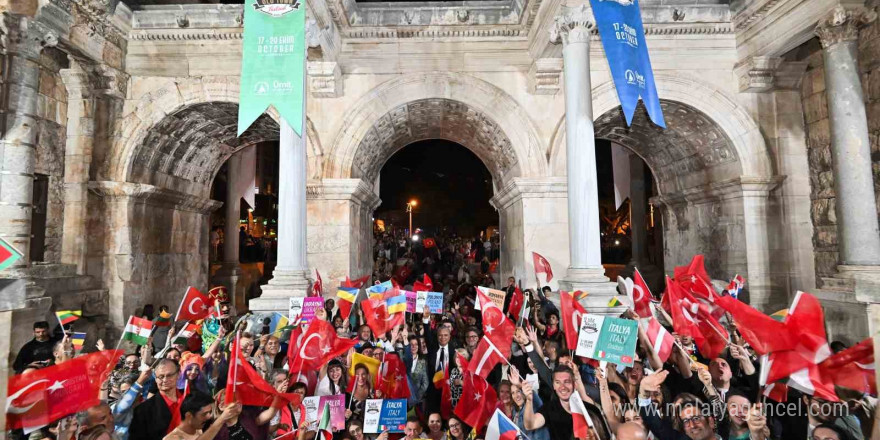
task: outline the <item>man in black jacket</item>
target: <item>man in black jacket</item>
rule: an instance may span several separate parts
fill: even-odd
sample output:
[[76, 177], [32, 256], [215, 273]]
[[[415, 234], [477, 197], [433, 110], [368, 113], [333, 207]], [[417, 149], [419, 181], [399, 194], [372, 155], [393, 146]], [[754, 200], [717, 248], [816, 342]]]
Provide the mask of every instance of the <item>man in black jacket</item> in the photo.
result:
[[163, 438], [180, 424], [181, 418], [179, 397], [177, 393], [176, 383], [178, 378], [179, 367], [174, 361], [167, 359], [161, 359], [154, 371], [156, 383], [159, 393], [145, 401], [134, 409], [133, 418], [130, 427], [130, 440], [154, 440]]
[[454, 350], [458, 348], [451, 343], [451, 331], [444, 326], [440, 326], [435, 332], [431, 327], [431, 316], [430, 309], [426, 306], [423, 312], [423, 316], [424, 334], [428, 349], [427, 357], [425, 357], [427, 374], [429, 382], [425, 396], [426, 408], [429, 412], [435, 412], [440, 410], [441, 390], [435, 387], [433, 383], [433, 378], [436, 371], [444, 371], [455, 354]]
[[56, 342], [50, 335], [49, 330], [49, 324], [45, 321], [40, 321], [33, 324], [34, 339], [26, 343], [19, 351], [14, 362], [13, 367], [16, 373], [20, 373], [30, 364], [34, 362], [40, 362], [46, 365], [50, 364], [53, 358], [53, 349]]

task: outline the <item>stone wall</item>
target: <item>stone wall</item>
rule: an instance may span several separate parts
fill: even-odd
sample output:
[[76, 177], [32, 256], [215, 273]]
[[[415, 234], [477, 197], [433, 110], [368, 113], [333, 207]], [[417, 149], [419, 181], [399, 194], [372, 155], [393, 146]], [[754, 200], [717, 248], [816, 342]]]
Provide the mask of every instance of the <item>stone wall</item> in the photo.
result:
[[53, 263], [61, 262], [61, 256], [64, 204], [64, 185], [66, 129], [67, 121], [67, 92], [59, 73], [61, 69], [66, 68], [68, 63], [66, 54], [56, 49], [47, 49], [42, 52], [39, 86], [39, 93], [37, 99], [37, 115], [40, 119], [37, 138], [35, 173], [49, 176], [49, 190], [48, 194], [45, 251], [43, 261]]
[[[835, 274], [838, 261], [837, 222], [835, 210], [835, 195], [828, 110], [825, 91], [825, 79], [822, 50], [817, 39], [813, 39], [798, 49], [798, 59], [809, 63], [801, 87], [801, 91], [807, 135], [811, 189], [811, 216], [814, 228], [813, 238], [816, 274], [821, 286], [821, 279]], [[859, 52], [862, 84], [865, 98], [872, 152], [875, 192], [880, 196], [880, 21], [876, 21], [860, 31]], [[880, 210], [880, 197], [877, 201]]]

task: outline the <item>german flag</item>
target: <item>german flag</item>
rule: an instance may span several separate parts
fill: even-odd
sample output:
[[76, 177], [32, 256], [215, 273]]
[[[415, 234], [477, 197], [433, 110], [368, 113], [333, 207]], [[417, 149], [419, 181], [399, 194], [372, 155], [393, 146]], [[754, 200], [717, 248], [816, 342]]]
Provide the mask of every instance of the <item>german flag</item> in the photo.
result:
[[81, 310], [62, 310], [60, 311], [56, 311], [55, 314], [61, 325], [65, 325], [75, 321], [79, 319], [82, 315]]

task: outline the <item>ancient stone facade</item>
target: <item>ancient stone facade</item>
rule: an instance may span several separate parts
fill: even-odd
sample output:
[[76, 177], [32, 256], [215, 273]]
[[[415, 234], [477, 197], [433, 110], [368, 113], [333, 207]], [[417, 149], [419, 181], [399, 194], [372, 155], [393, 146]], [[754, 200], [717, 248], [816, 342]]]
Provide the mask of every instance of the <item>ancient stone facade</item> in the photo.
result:
[[[242, 9], [240, 5], [148, 5], [137, 7], [96, 0], [22, 0], [3, 14], [0, 40], [9, 70], [3, 73], [6, 101], [0, 203], [13, 209], [0, 210], [0, 234], [22, 248], [29, 246], [34, 173], [48, 176], [45, 261], [52, 264], [21, 263], [6, 275], [27, 280], [28, 300], [13, 315], [13, 349], [28, 339], [30, 323], [58, 308], [83, 308], [94, 336], [119, 329], [128, 316], [146, 304], [174, 304], [187, 286], [209, 287], [208, 218], [221, 204], [210, 199], [210, 187], [224, 161], [247, 146], [281, 139], [278, 115], [270, 110], [239, 138], [235, 134], [241, 55]], [[795, 290], [814, 290], [819, 277], [834, 336], [854, 340], [868, 332], [864, 311], [872, 286], [840, 277], [838, 263], [833, 164], [822, 50], [813, 38], [817, 26], [840, 4], [832, 0], [696, 1], [678, 5], [659, 0], [641, 2], [657, 85], [668, 125], [665, 131], [650, 124], [641, 109], [630, 128], [625, 125], [598, 35], [582, 33], [580, 44], [588, 44], [594, 134], [628, 148], [643, 159], [656, 178], [657, 194], [651, 201], [664, 226], [664, 272], [704, 252], [710, 273], [720, 278], [739, 273], [748, 279], [748, 300], [765, 311], [786, 307]], [[308, 90], [306, 132], [306, 248], [310, 273], [319, 268], [326, 282], [369, 271], [371, 214], [380, 203], [375, 179], [388, 157], [410, 142], [433, 137], [456, 141], [475, 152], [492, 174], [503, 244], [501, 275], [533, 280], [531, 250], [545, 255], [562, 278], [570, 265], [565, 63], [562, 46], [549, 38], [564, 7], [578, 6], [559, 0], [516, 0], [462, 4], [426, 3], [429, 7], [337, 0], [309, 0]], [[874, 157], [874, 174], [878, 174], [878, 55], [880, 25], [874, 23], [860, 32], [861, 65]]]

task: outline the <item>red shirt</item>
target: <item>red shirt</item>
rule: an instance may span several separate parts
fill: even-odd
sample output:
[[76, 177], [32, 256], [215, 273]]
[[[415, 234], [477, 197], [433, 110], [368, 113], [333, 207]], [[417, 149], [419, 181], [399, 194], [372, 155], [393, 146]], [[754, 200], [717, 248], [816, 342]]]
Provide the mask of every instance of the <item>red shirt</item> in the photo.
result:
[[160, 394], [166, 404], [166, 405], [171, 413], [171, 420], [168, 427], [166, 431], [166, 435], [168, 434], [181, 424], [180, 403], [182, 399], [180, 397], [175, 401], [171, 401], [165, 394], [161, 393]]

